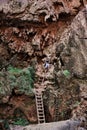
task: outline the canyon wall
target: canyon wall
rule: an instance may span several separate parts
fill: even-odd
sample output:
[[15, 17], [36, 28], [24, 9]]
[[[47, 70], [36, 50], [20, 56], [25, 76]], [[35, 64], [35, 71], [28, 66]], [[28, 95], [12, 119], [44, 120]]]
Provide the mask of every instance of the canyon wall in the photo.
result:
[[[72, 117], [75, 118], [79, 118], [83, 117], [87, 119], [87, 87], [86, 89], [87, 81], [87, 39], [87, 16], [86, 9], [83, 7], [86, 5], [86, 1], [80, 0], [69, 0], [71, 1], [63, 0], [4, 0], [0, 2], [0, 70], [2, 71], [10, 65], [21, 68], [25, 68], [29, 66], [34, 66], [36, 71], [36, 78], [35, 85], [38, 89], [38, 86], [43, 89], [45, 89], [43, 96], [45, 108], [46, 120], [48, 122], [56, 120], [64, 120]], [[4, 108], [4, 111], [0, 118], [7, 118], [11, 115], [13, 117], [16, 110], [20, 110], [30, 122], [37, 122], [36, 110], [35, 103], [35, 99], [34, 95], [32, 96], [21, 95], [15, 91], [15, 95], [11, 95], [13, 91], [12, 88], [8, 96], [6, 93], [0, 97], [0, 104], [1, 102], [0, 108], [1, 114]], [[55, 103], [56, 99], [58, 103], [58, 118], [56, 119], [54, 115], [55, 115]], [[49, 63], [49, 67], [48, 71], [45, 71], [44, 64], [48, 59]]]

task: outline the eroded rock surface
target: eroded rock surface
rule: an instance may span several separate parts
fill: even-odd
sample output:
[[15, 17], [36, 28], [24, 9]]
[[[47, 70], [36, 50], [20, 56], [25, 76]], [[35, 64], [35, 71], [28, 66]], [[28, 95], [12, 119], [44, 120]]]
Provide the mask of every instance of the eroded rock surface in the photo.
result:
[[62, 35], [60, 43], [59, 41], [59, 46], [57, 50], [57, 55], [60, 56], [60, 57], [63, 62], [63, 64], [66, 70], [68, 68], [71, 72], [75, 76], [79, 78], [85, 78], [87, 75], [87, 39], [86, 41], [87, 35], [87, 20], [86, 15], [87, 15], [85, 11], [87, 10], [83, 10], [80, 14], [76, 16], [76, 17], [73, 21], [69, 29], [67, 29]]
[[71, 14], [72, 15], [79, 11], [79, 7], [80, 7], [82, 3], [83, 5], [83, 1], [77, 0], [78, 1], [72, 0], [74, 1], [60, 0], [32, 0], [13, 0], [15, 1], [11, 0], [12, 1], [8, 0], [7, 0], [2, 1], [4, 2], [0, 1], [0, 10], [7, 15], [10, 19], [12, 18], [19, 19], [24, 21], [29, 20], [27, 21], [39, 22], [43, 22], [48, 20], [48, 19], [52, 21], [57, 21], [59, 18], [61, 13], [67, 14]]
[[[65, 106], [68, 106], [69, 104], [69, 108], [71, 108], [72, 112], [74, 118], [85, 115], [85, 118], [87, 118], [87, 111], [86, 113], [87, 105], [87, 98], [86, 100], [87, 92], [87, 86], [86, 88], [87, 82], [87, 15], [86, 10], [82, 10], [75, 18], [70, 26], [65, 30], [60, 39], [59, 44], [56, 49], [56, 53], [58, 60], [57, 58], [57, 63], [56, 65], [57, 69], [55, 69], [55, 73], [57, 77], [57, 80], [59, 84], [59, 86], [57, 86], [58, 91], [59, 89], [59, 94], [61, 93], [63, 95], [60, 95], [64, 98], [61, 104], [63, 105], [66, 104]], [[64, 75], [64, 70], [68, 70], [70, 73], [70, 75], [68, 76]], [[59, 68], [59, 64], [58, 59], [59, 59], [61, 67]], [[83, 106], [85, 105], [85, 107], [83, 110]], [[70, 104], [70, 99], [72, 100]], [[62, 90], [66, 89], [63, 92]], [[56, 70], [58, 69], [58, 71], [56, 71]], [[68, 92], [69, 89], [69, 94]], [[75, 111], [74, 109], [75, 106]], [[65, 102], [64, 100], [65, 98]], [[72, 107], [70, 107], [71, 105]], [[60, 106], [59, 107], [60, 109]]]
[[[87, 118], [87, 76], [87, 39], [86, 41], [87, 33], [87, 15], [85, 9], [80, 12], [76, 17], [74, 16], [83, 8], [84, 2], [81, 0], [73, 0], [71, 1], [61, 0], [5, 0], [0, 2], [0, 44], [0, 69], [6, 69], [9, 64], [13, 66], [22, 68], [26, 67], [30, 65], [34, 66], [36, 70], [36, 78], [35, 87], [39, 88], [44, 88], [45, 90], [43, 98], [44, 98], [44, 102], [46, 118], [47, 122], [67, 119], [73, 117], [74, 119], [83, 117]], [[2, 113], [4, 108], [4, 112], [1, 116], [1, 118], [5, 117], [13, 116], [16, 109], [21, 110], [25, 117], [31, 122], [37, 122], [36, 110], [35, 103], [35, 98], [28, 99], [30, 97], [23, 95], [13, 95], [9, 100], [10, 94], [7, 97], [5, 94], [4, 98], [0, 97], [1, 104], [0, 108]], [[47, 72], [43, 66], [47, 59], [49, 62], [49, 68]], [[57, 113], [59, 117], [55, 118], [55, 110], [56, 106], [55, 103], [57, 99], [57, 105], [58, 109]], [[67, 77], [66, 72], [69, 72]], [[27, 101], [28, 101], [29, 99], [29, 105]], [[30, 104], [32, 101], [32, 105]], [[74, 17], [76, 18], [73, 20]], [[35, 111], [35, 116], [34, 114]]]

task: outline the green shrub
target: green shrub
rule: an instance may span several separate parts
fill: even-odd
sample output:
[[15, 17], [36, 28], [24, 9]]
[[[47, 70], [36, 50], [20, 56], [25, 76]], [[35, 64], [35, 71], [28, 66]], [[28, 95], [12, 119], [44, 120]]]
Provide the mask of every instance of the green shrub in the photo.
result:
[[29, 125], [29, 122], [24, 118], [18, 118], [14, 120], [13, 125], [19, 125], [24, 126]]
[[63, 72], [64, 76], [68, 77], [69, 75], [70, 77], [70, 72], [68, 70], [64, 70]]
[[32, 89], [34, 86], [35, 72], [34, 68], [32, 67], [30, 67], [22, 69], [16, 68], [11, 66], [9, 67], [8, 67], [7, 71], [3, 72], [4, 71], [0, 72], [0, 93], [4, 94], [9, 92], [10, 93], [13, 88], [17, 88], [19, 90], [17, 91], [24, 92], [26, 94], [32, 93]]

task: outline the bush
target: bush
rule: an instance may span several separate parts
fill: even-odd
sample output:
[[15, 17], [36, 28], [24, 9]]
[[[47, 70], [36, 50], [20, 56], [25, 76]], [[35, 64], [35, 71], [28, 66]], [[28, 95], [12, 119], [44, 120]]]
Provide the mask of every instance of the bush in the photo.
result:
[[29, 122], [24, 118], [18, 118], [14, 120], [13, 125], [19, 125], [24, 126], [29, 125]]
[[16, 68], [11, 66], [9, 67], [8, 67], [7, 71], [4, 72], [0, 72], [0, 93], [4, 94], [8, 92], [12, 92], [10, 91], [14, 88], [16, 88], [19, 90], [17, 91], [24, 92], [26, 94], [32, 93], [32, 89], [34, 86], [35, 72], [34, 68], [32, 67], [30, 67], [22, 69]]
[[64, 76], [68, 77], [69, 75], [70, 77], [70, 72], [68, 70], [64, 70], [63, 72]]

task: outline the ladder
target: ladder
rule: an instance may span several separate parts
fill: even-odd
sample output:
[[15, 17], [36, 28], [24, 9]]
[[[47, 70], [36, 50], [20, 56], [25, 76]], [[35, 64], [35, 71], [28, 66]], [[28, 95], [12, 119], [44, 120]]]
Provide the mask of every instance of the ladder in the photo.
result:
[[41, 89], [35, 89], [35, 96], [36, 102], [37, 114], [38, 120], [38, 124], [43, 123], [45, 123], [45, 119], [44, 108], [43, 104], [42, 91], [38, 91]]

